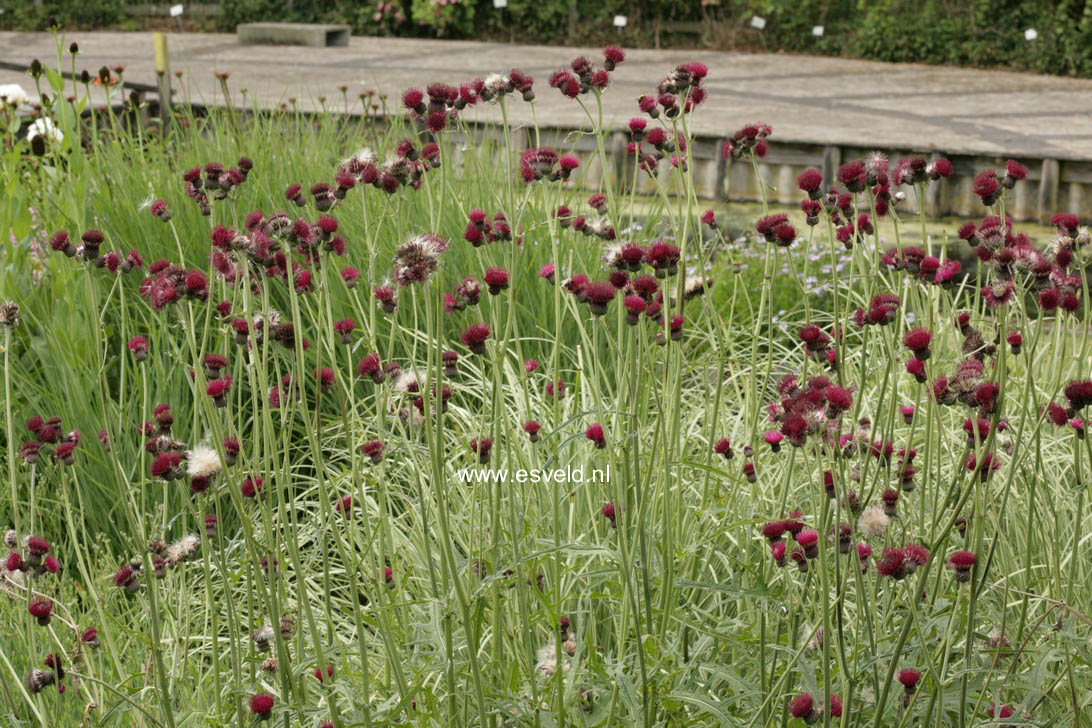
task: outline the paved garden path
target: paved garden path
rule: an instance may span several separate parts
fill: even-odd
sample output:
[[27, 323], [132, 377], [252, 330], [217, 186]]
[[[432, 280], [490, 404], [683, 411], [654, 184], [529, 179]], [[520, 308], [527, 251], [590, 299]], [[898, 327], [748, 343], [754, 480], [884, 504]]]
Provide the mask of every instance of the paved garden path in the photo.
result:
[[[707, 108], [695, 117], [695, 133], [722, 138], [746, 122], [763, 121], [773, 125], [776, 141], [858, 147], [1065, 160], [1092, 160], [1092, 80], [819, 57], [678, 50], [635, 50], [619, 68], [606, 98], [605, 121], [620, 127], [636, 110], [635, 97], [650, 90], [677, 63], [696, 59], [709, 65]], [[214, 72], [228, 71], [232, 94], [246, 88], [250, 101], [272, 108], [294, 97], [303, 109], [319, 108], [319, 97], [325, 97], [327, 108], [342, 108], [341, 85], [347, 86], [352, 109], [359, 111], [358, 93], [369, 88], [388, 93], [394, 106], [402, 89], [435, 81], [457, 82], [516, 67], [536, 77], [538, 122], [544, 127], [577, 128], [587, 124], [583, 109], [546, 85], [548, 74], [582, 52], [598, 61], [598, 50], [470, 42], [356, 37], [344, 48], [242, 46], [231, 34], [170, 34], [172, 71], [183, 71], [182, 80], [172, 78], [176, 91], [196, 102], [212, 104], [223, 101]], [[151, 33], [75, 32], [67, 38], [81, 44], [76, 66], [94, 74], [100, 66], [122, 64], [126, 81], [155, 83]], [[27, 63], [35, 57], [56, 64], [53, 38], [47, 33], [0, 33], [0, 62]], [[0, 83], [20, 83], [33, 93], [31, 79], [17, 71], [0, 69]], [[500, 117], [496, 107], [481, 106], [469, 112], [468, 119], [489, 120]], [[531, 123], [530, 106], [518, 101], [512, 105], [515, 122]]]

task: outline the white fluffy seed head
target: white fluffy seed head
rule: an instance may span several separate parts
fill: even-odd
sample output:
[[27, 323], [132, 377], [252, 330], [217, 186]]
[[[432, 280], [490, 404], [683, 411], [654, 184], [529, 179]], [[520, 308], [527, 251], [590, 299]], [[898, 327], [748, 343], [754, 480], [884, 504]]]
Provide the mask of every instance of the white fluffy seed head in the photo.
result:
[[858, 528], [867, 539], [874, 539], [882, 536], [890, 524], [890, 520], [879, 504], [873, 504], [866, 508], [862, 513], [858, 521]]
[[538, 650], [537, 657], [536, 670], [544, 676], [549, 677], [555, 674], [558, 662], [557, 658], [556, 645], [551, 642]]
[[186, 560], [193, 556], [199, 547], [201, 542], [200, 537], [194, 534], [189, 534], [168, 546], [166, 550], [166, 560], [173, 566]]
[[222, 466], [217, 451], [205, 445], [200, 445], [188, 451], [187, 460], [187, 472], [192, 477], [210, 478], [220, 472]]

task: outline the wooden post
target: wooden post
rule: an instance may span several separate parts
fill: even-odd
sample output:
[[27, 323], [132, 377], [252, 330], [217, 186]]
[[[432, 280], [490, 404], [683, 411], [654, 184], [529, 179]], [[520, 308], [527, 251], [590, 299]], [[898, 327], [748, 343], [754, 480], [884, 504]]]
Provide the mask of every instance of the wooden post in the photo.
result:
[[155, 70], [157, 77], [160, 116], [165, 128], [169, 118], [171, 102], [171, 90], [169, 76], [169, 58], [166, 34], [160, 32], [153, 32], [153, 38]]

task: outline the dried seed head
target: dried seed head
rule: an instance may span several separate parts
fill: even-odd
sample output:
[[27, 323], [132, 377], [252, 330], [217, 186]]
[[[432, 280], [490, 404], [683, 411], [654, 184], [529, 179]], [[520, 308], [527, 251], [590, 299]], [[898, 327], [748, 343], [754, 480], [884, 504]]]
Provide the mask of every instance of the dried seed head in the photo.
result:
[[14, 329], [19, 325], [20, 319], [20, 306], [14, 302], [10, 300], [0, 304], [0, 326], [5, 326], [10, 329]]

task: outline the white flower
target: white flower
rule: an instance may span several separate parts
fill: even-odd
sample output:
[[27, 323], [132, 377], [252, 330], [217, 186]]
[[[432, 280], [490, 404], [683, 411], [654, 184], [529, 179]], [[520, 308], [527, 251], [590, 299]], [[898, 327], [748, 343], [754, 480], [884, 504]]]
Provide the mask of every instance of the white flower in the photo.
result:
[[486, 77], [483, 82], [486, 90], [496, 98], [507, 91], [510, 83], [508, 76], [495, 73]]
[[603, 258], [603, 261], [607, 267], [615, 267], [619, 265], [622, 260], [621, 254], [622, 248], [622, 243], [613, 243], [606, 248]]
[[551, 643], [538, 650], [536, 668], [539, 673], [547, 677], [553, 676], [556, 671], [558, 663], [555, 644]]
[[424, 375], [412, 370], [403, 370], [394, 381], [394, 385], [396, 389], [404, 393], [416, 393], [421, 391], [424, 385], [425, 379]]
[[64, 134], [57, 127], [52, 120], [47, 117], [43, 117], [37, 119], [29, 125], [26, 136], [28, 141], [32, 141], [38, 137], [42, 137], [48, 142], [58, 144], [62, 142], [64, 138]]
[[199, 536], [193, 534], [189, 534], [168, 546], [166, 550], [166, 560], [173, 566], [186, 560], [192, 556], [198, 549], [201, 541]]
[[274, 633], [272, 627], [268, 625], [266, 625], [252, 633], [252, 639], [258, 649], [262, 651], [268, 650], [270, 641], [274, 639]]
[[30, 103], [30, 98], [20, 84], [0, 84], [0, 109], [10, 106], [16, 108], [22, 105], [26, 105]]
[[378, 159], [374, 151], [369, 147], [363, 147], [345, 161], [347, 163], [356, 162], [364, 166], [373, 166], [377, 164]]
[[189, 451], [187, 455], [187, 472], [191, 477], [210, 478], [220, 472], [221, 464], [218, 453], [208, 446], [200, 445]]
[[705, 290], [713, 285], [713, 279], [700, 276], [687, 276], [685, 280], [684, 289], [684, 297], [688, 299], [694, 296], [702, 294]]
[[860, 531], [869, 539], [874, 539], [883, 535], [890, 523], [890, 519], [884, 512], [882, 507], [878, 504], [873, 504], [864, 510], [860, 517], [857, 524]]

